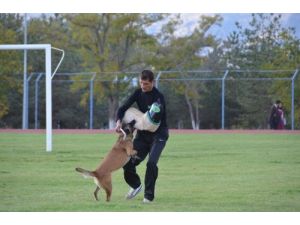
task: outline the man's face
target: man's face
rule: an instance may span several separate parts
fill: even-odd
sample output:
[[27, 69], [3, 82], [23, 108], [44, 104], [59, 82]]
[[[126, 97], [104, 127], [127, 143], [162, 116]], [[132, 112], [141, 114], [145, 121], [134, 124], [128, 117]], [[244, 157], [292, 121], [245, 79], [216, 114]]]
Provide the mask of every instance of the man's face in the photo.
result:
[[152, 82], [148, 80], [144, 80], [140, 79], [139, 81], [141, 88], [143, 92], [148, 92], [152, 90], [154, 85], [154, 81], [152, 81]]

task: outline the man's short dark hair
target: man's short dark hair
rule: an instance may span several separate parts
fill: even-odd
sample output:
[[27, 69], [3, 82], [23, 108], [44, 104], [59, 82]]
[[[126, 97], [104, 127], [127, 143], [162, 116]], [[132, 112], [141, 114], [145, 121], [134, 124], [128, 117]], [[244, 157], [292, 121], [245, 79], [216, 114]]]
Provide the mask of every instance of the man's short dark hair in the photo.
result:
[[151, 82], [154, 80], [154, 75], [152, 71], [150, 70], [143, 70], [140, 76], [140, 79], [143, 80], [147, 80]]
[[281, 102], [282, 101], [278, 100], [277, 99], [276, 104], [280, 104]]

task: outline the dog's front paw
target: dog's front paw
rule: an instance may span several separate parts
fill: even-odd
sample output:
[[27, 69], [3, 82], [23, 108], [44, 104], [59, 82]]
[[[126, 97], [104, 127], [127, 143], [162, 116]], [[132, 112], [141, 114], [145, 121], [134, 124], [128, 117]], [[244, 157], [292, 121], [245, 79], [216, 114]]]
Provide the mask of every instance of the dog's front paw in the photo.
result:
[[133, 150], [128, 151], [127, 154], [127, 155], [132, 157], [136, 155], [137, 153], [137, 151], [132, 149]]
[[137, 155], [137, 151], [136, 150], [132, 150], [135, 152], [132, 156], [131, 154], [131, 159], [134, 160], [140, 160], [140, 157]]
[[134, 155], [130, 157], [136, 160], [140, 160], [142, 158], [138, 157], [140, 156]]
[[136, 150], [132, 150], [130, 153], [130, 156], [136, 156], [137, 155], [137, 151]]

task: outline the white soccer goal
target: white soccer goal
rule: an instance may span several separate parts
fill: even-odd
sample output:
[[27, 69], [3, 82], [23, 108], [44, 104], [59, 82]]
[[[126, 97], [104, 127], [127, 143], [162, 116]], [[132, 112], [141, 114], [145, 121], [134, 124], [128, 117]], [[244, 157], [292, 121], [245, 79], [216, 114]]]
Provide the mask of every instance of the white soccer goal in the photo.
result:
[[[51, 82], [53, 77], [58, 69], [64, 57], [64, 51], [60, 49], [52, 47], [51, 46], [50, 44], [3, 44], [1, 45], [0, 46], [0, 50], [44, 50], [45, 52], [45, 56], [46, 88], [46, 151], [51, 153], [52, 149], [52, 82]], [[51, 49], [57, 50], [62, 52], [62, 56], [60, 60], [53, 73], [52, 75], [51, 70]]]

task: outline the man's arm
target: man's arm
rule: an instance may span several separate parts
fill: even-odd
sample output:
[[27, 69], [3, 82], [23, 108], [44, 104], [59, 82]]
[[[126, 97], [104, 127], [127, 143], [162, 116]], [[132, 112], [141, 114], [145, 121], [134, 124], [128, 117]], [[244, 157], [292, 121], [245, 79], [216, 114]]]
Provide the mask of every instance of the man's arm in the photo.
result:
[[162, 113], [161, 124], [164, 126], [166, 126], [166, 106], [164, 97], [161, 93], [160, 100], [159, 98], [160, 102], [161, 106], [162, 104]]
[[137, 100], [138, 90], [136, 90], [125, 102], [121, 107], [120, 106], [117, 112], [116, 125], [116, 132], [120, 132], [121, 124], [121, 120], [122, 120], [127, 109]]
[[165, 99], [163, 94], [161, 94], [159, 98], [160, 103], [162, 106], [162, 113], [161, 122], [159, 128], [157, 130], [155, 135], [156, 139], [167, 140], [169, 136], [168, 131], [167, 119], [166, 108], [166, 104]]

